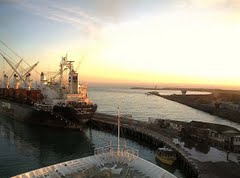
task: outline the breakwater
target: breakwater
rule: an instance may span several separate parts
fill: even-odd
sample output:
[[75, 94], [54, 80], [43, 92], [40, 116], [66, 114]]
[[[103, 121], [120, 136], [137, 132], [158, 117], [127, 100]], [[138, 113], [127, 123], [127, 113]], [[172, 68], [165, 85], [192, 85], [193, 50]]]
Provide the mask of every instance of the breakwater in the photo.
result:
[[[181, 169], [187, 177], [191, 177], [196, 178], [200, 176], [199, 171], [197, 163], [192, 159], [188, 157], [188, 153], [186, 152], [180, 147], [172, 142], [172, 138], [175, 134], [173, 132], [169, 132], [166, 130], [157, 129], [154, 125], [149, 124], [146, 122], [125, 118], [121, 118], [121, 136], [123, 137], [124, 136], [130, 138], [139, 142], [143, 142], [155, 148], [166, 146], [171, 148], [176, 151], [177, 155], [177, 162], [179, 165]], [[117, 123], [116, 116], [109, 115], [98, 113], [96, 113], [93, 117], [89, 123], [91, 127], [107, 131], [111, 133], [117, 133]], [[171, 135], [171, 137], [165, 136], [167, 135]]]
[[216, 97], [212, 94], [208, 95], [157, 95], [159, 96], [166, 99], [183, 104], [196, 109], [209, 113], [209, 114], [217, 116], [228, 120], [233, 122], [240, 123], [240, 114], [239, 110], [235, 110], [221, 107], [220, 108], [218, 104], [214, 104], [216, 103]]
[[[196, 149], [191, 149], [194, 148], [189, 145], [191, 148], [190, 150], [186, 149], [187, 143], [176, 143], [176, 139], [178, 139], [178, 132], [175, 132], [170, 129], [161, 128], [155, 124], [152, 124], [149, 122], [140, 121], [127, 118], [121, 118], [121, 137], [125, 137], [134, 140], [139, 143], [143, 143], [148, 145], [152, 148], [156, 149], [159, 147], [166, 146], [176, 151], [177, 155], [177, 164], [182, 171], [186, 177], [199, 177], [203, 178], [216, 177], [222, 178], [227, 177], [235, 178], [239, 177], [240, 171], [239, 167], [239, 163], [234, 162], [226, 160], [225, 153], [218, 150], [214, 148], [210, 148], [209, 154], [204, 153], [194, 153]], [[115, 116], [104, 114], [99, 113], [95, 113], [89, 124], [90, 124], [90, 127], [111, 133], [117, 134], [117, 117]], [[200, 145], [203, 144], [199, 142], [195, 145]], [[219, 155], [221, 155], [221, 159], [218, 159]], [[201, 156], [197, 158], [200, 154]]]

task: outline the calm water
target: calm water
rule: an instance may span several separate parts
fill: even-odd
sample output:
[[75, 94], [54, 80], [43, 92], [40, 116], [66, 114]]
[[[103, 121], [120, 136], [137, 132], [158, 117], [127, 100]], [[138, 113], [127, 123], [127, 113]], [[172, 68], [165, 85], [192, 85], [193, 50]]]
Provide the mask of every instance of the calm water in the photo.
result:
[[[112, 139], [114, 145], [117, 141], [117, 137], [110, 134], [91, 129], [85, 129], [84, 132], [65, 130], [51, 128], [36, 126], [26, 124], [15, 121], [0, 115], [0, 177], [2, 178], [12, 176], [17, 174], [53, 164], [73, 159], [75, 159], [91, 155], [94, 153], [94, 148], [104, 146]], [[139, 150], [139, 155], [143, 158], [155, 163], [154, 150], [130, 140], [120, 139], [124, 144], [127, 140], [127, 145]], [[184, 177], [177, 168], [163, 167], [179, 177]]]
[[[148, 96], [144, 94], [148, 91], [144, 90], [134, 90], [126, 88], [103, 88], [99, 89], [99, 88], [91, 88], [89, 91], [89, 96], [94, 102], [98, 104], [98, 111], [101, 112], [111, 114], [116, 114], [117, 107], [119, 106], [122, 114], [131, 114], [134, 119], [146, 121], [148, 120], [148, 117], [160, 118], [176, 120], [185, 121], [190, 121], [194, 120], [215, 123], [227, 125], [240, 129], [240, 124], [225, 120], [219, 117], [215, 116], [209, 114], [192, 108], [172, 101], [167, 100], [157, 96], [152, 95]], [[171, 91], [163, 90], [158, 92], [161, 94], [180, 94], [180, 91]], [[204, 92], [191, 92], [191, 94], [204, 94]], [[190, 94], [190, 92], [187, 93]]]
[[[106, 145], [108, 140], [112, 140], [116, 143], [116, 137], [110, 134], [99, 131], [87, 129], [87, 128], [82, 132], [72, 131], [29, 125], [15, 121], [0, 115], [0, 177], [2, 178], [11, 176], [34, 169], [53, 164], [90, 155], [92, 155], [95, 147], [103, 146]], [[89, 95], [93, 101], [99, 105], [98, 111], [106, 113], [115, 114], [117, 106], [120, 106], [122, 113], [133, 115], [134, 119], [144, 120], [148, 120], [148, 117], [163, 117], [169, 119], [183, 120], [187, 121], [194, 120], [200, 120], [230, 125], [240, 128], [238, 124], [231, 123], [224, 120], [171, 101], [166, 100], [155, 96], [147, 96], [143, 94], [147, 91], [113, 88], [99, 88], [89, 88]], [[137, 143], [133, 141], [127, 140], [129, 146], [139, 150], [140, 156], [154, 163], [155, 163], [154, 152], [155, 150]], [[179, 177], [183, 177], [179, 170], [175, 168], [164, 167], [164, 165], [159, 165], [172, 172]], [[171, 91], [162, 91], [168, 93]]]

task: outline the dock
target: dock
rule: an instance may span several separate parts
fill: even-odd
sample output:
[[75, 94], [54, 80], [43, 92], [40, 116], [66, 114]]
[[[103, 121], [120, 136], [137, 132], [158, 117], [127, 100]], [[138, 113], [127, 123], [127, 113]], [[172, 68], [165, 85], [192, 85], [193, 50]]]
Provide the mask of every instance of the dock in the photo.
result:
[[[169, 147], [175, 151], [176, 151], [177, 155], [177, 159], [179, 164], [182, 171], [187, 177], [198, 178], [200, 174], [199, 173], [198, 167], [195, 161], [188, 157], [188, 153], [186, 152], [180, 147], [172, 142], [172, 138], [167, 136], [167, 134], [174, 135], [174, 133], [170, 133], [163, 129], [157, 129], [146, 122], [125, 118], [121, 118], [121, 136], [127, 136], [128, 138], [147, 143], [149, 145], [156, 147], [161, 147], [165, 146]], [[96, 113], [93, 117], [90, 122], [91, 127], [111, 132], [117, 127], [117, 117], [115, 116], [100, 113]]]
[[[165, 146], [170, 148], [176, 151], [177, 155], [177, 163], [179, 167], [186, 177], [190, 177], [195, 178], [199, 177], [203, 178], [218, 177], [238, 177], [240, 174], [239, 164], [237, 164], [230, 162], [201, 162], [197, 160], [190, 157], [189, 153], [182, 149], [181, 145], [173, 143], [173, 138], [177, 138], [179, 133], [165, 128], [160, 128], [153, 124], [143, 121], [136, 120], [129, 118], [121, 118], [121, 136], [134, 140], [138, 142], [144, 142], [152, 148], [156, 148]], [[113, 133], [113, 130], [117, 132], [117, 116], [114, 116], [100, 113], [96, 113], [93, 117], [89, 123], [91, 127]]]

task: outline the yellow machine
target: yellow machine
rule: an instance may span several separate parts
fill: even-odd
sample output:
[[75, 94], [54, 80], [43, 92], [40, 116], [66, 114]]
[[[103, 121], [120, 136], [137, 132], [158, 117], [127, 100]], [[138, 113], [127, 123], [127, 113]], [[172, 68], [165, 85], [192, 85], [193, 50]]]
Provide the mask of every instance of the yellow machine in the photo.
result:
[[159, 161], [163, 163], [171, 166], [175, 161], [176, 160], [176, 156], [175, 152], [171, 149], [167, 148], [158, 148], [157, 152], [156, 157]]

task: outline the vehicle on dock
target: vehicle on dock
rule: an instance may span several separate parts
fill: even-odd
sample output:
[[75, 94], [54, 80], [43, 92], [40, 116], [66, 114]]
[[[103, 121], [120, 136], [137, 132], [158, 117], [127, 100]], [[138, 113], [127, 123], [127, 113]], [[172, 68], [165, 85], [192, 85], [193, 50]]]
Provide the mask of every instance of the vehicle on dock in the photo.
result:
[[176, 160], [176, 155], [175, 151], [171, 150], [173, 149], [162, 147], [164, 148], [158, 148], [156, 153], [156, 157], [159, 161], [163, 163], [171, 166]]
[[38, 62], [31, 66], [23, 65], [24, 60], [21, 58], [20, 62], [15, 62], [4, 53], [0, 53], [0, 54], [4, 61], [9, 65], [11, 69], [10, 73], [4, 73], [0, 88], [0, 113], [13, 119], [34, 124], [55, 127], [77, 129], [81, 129], [83, 124], [89, 121], [97, 109], [97, 105], [91, 102], [88, 97], [86, 84], [82, 83], [80, 85], [78, 74], [73, 65], [73, 61], [68, 61], [67, 55], [60, 60], [59, 71], [57, 71], [55, 75], [47, 78], [43, 72], [39, 73], [40, 81], [34, 80], [35, 86], [32, 85], [33, 81], [31, 73], [38, 64]]

